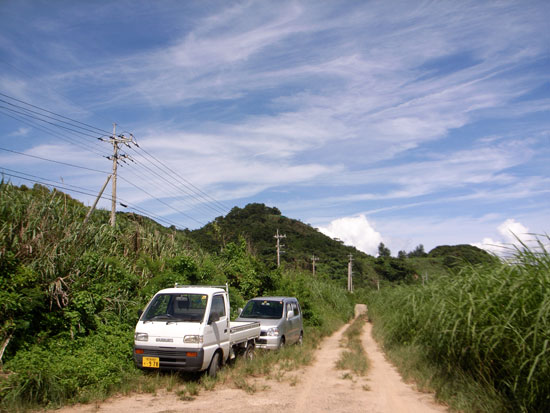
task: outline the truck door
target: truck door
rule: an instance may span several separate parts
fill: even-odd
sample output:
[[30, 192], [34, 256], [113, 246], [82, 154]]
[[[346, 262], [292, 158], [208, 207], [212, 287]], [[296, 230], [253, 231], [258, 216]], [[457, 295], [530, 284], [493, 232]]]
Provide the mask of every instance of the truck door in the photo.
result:
[[230, 335], [229, 322], [229, 315], [226, 310], [226, 298], [224, 294], [217, 294], [213, 296], [205, 337], [205, 345], [222, 348], [223, 352], [223, 360], [227, 359], [229, 352], [229, 339]]

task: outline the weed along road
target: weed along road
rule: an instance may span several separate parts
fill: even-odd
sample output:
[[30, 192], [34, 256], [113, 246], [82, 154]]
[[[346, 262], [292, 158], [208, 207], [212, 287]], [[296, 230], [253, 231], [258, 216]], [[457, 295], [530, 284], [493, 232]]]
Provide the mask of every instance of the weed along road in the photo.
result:
[[[360, 337], [369, 361], [369, 370], [365, 376], [350, 375], [336, 368], [336, 363], [343, 350], [341, 342], [348, 323], [323, 341], [316, 351], [313, 363], [309, 366], [290, 372], [276, 379], [254, 378], [247, 379], [255, 391], [245, 391], [229, 383], [219, 384], [214, 390], [208, 391], [203, 389], [191, 400], [184, 400], [178, 394], [177, 389], [159, 391], [155, 394], [146, 393], [115, 397], [98, 404], [72, 406], [57, 410], [62, 413], [148, 413], [205, 412], [220, 411], [232, 413], [253, 412], [275, 412], [288, 411], [300, 413], [333, 412], [414, 413], [446, 412], [446, 407], [436, 404], [431, 395], [415, 391], [412, 386], [404, 383], [393, 366], [387, 362], [372, 336], [370, 323], [366, 323]], [[367, 307], [356, 308], [356, 315], [363, 313]]]

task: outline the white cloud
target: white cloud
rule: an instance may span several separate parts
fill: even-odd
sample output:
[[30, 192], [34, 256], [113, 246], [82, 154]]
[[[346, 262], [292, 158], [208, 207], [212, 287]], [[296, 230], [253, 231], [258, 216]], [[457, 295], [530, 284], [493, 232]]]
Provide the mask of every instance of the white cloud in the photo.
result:
[[364, 215], [360, 215], [355, 217], [345, 217], [334, 220], [326, 227], [320, 227], [319, 230], [324, 234], [333, 238], [337, 238], [341, 240], [347, 245], [351, 245], [364, 252], [371, 255], [377, 255], [378, 247], [383, 237], [374, 228]]
[[497, 228], [500, 238], [496, 240], [489, 237], [483, 239], [481, 243], [475, 243], [474, 245], [497, 255], [506, 255], [516, 248], [522, 248], [522, 245], [530, 245], [534, 238], [527, 227], [513, 219], [507, 219], [501, 224]]

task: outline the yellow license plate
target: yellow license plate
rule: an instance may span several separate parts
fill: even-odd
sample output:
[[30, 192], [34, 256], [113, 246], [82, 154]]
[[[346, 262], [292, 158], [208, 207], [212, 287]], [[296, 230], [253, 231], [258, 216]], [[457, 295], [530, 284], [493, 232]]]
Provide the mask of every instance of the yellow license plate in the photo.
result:
[[142, 362], [142, 366], [144, 367], [155, 368], [159, 368], [159, 358], [157, 357], [143, 357]]

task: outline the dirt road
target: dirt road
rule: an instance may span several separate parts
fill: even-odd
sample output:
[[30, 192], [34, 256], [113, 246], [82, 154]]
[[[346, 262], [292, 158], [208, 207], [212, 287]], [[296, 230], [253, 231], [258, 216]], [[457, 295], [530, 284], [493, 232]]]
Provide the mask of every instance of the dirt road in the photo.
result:
[[[160, 392], [155, 395], [145, 394], [112, 398], [102, 404], [76, 406], [60, 409], [59, 413], [152, 413], [205, 412], [221, 411], [230, 413], [255, 412], [263, 412], [268, 413], [285, 411], [314, 413], [321, 412], [417, 413], [444, 412], [448, 409], [435, 403], [430, 395], [416, 392], [411, 386], [404, 383], [393, 366], [387, 362], [371, 334], [371, 325], [367, 322], [362, 337], [362, 341], [370, 362], [369, 374], [363, 378], [345, 378], [343, 372], [334, 368], [341, 352], [340, 341], [347, 325], [343, 327], [323, 342], [318, 350], [313, 364], [296, 372], [282, 381], [271, 380], [257, 383], [257, 387], [267, 387], [252, 394], [248, 394], [242, 390], [230, 388], [222, 388], [207, 392], [203, 391], [194, 401], [181, 401], [174, 392]], [[357, 308], [358, 312], [363, 312], [366, 308]]]

